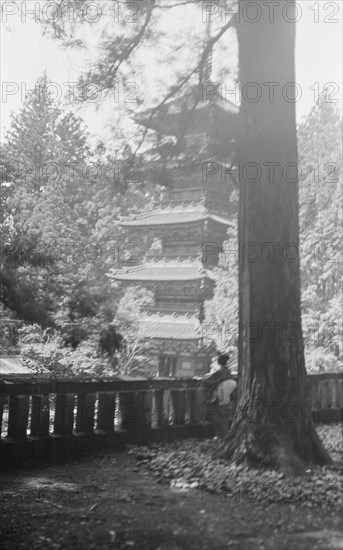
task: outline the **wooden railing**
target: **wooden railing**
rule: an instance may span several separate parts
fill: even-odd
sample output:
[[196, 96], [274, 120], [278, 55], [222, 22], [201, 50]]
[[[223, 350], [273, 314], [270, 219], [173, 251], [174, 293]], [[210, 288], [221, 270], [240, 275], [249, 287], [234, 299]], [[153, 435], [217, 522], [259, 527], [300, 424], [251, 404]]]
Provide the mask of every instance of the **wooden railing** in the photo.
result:
[[0, 451], [0, 466], [4, 467], [25, 462], [39, 461], [54, 462], [80, 454], [111, 448], [118, 449], [124, 447], [126, 443], [140, 444], [191, 437], [209, 437], [213, 435], [213, 424], [205, 421], [203, 404], [205, 400], [204, 391], [197, 380], [117, 380], [105, 379], [88, 381], [77, 379], [60, 380], [12, 379], [6, 376], [6, 380], [0, 380], [0, 426], [1, 430]]
[[328, 373], [316, 374], [309, 374], [307, 377], [308, 397], [311, 408], [314, 421], [318, 423], [342, 422], [343, 399], [342, 390], [343, 373]]
[[[117, 449], [125, 447], [126, 443], [142, 444], [191, 437], [210, 437], [214, 435], [213, 423], [209, 421], [206, 392], [199, 381], [192, 379], [162, 379], [146, 380], [128, 379], [124, 380], [112, 379], [83, 380], [78, 379], [58, 380], [8, 376], [0, 380], [0, 467], [7, 467], [29, 462], [53, 462], [104, 449]], [[326, 373], [308, 376], [308, 387], [313, 416], [316, 422], [339, 422], [342, 418], [342, 373]]]

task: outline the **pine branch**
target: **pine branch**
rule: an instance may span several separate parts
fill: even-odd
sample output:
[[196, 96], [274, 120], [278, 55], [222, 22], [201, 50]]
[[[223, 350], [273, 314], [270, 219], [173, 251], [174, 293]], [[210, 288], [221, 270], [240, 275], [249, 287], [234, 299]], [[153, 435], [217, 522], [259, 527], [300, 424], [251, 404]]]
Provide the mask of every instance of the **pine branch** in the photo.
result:
[[[181, 83], [171, 89], [171, 90], [157, 106], [153, 108], [150, 115], [144, 131], [143, 136], [133, 154], [136, 155], [144, 142], [148, 129], [149, 124], [154, 116], [161, 108], [165, 103], [181, 90], [194, 74], [199, 73], [199, 85], [201, 85], [203, 78], [203, 73], [207, 58], [213, 47], [225, 33], [230, 28], [234, 27], [234, 20], [230, 19], [220, 30], [219, 32], [207, 41], [199, 61], [195, 67], [182, 79]], [[178, 142], [182, 139], [190, 117], [199, 102], [199, 98], [197, 98], [188, 114], [187, 120], [185, 122], [183, 131], [181, 137], [179, 137]]]

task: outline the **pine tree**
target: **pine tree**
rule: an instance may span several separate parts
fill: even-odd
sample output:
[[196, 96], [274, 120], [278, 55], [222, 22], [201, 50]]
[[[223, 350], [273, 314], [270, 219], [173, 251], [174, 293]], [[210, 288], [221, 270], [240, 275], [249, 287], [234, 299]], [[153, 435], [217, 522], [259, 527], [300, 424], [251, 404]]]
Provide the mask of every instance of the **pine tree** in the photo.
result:
[[76, 267], [75, 256], [80, 250], [83, 263], [83, 248], [90, 238], [91, 232], [89, 213], [92, 208], [91, 200], [94, 194], [94, 179], [85, 177], [90, 156], [87, 144], [87, 134], [83, 128], [81, 120], [72, 113], [65, 114], [49, 92], [49, 81], [45, 73], [37, 82], [33, 93], [27, 97], [25, 104], [17, 116], [13, 117], [3, 150], [4, 162], [11, 166], [7, 171], [8, 198], [3, 206], [3, 224], [6, 228], [3, 244], [2, 286], [3, 298], [7, 306], [13, 308], [19, 316], [30, 321], [52, 322], [51, 315], [55, 309], [53, 297], [60, 292], [61, 282], [74, 277], [78, 283], [82, 278]]
[[75, 321], [103, 313], [108, 321], [112, 320], [119, 297], [107, 274], [133, 253], [145, 254], [145, 245], [141, 238], [138, 243], [123, 237], [118, 221], [120, 216], [138, 209], [149, 201], [144, 180], [126, 157], [119, 161], [108, 156], [104, 147], [96, 156], [91, 154], [88, 144], [88, 134], [81, 119], [71, 112], [65, 112], [49, 92], [49, 79], [45, 73], [37, 82], [34, 93], [28, 97], [21, 111], [14, 117], [3, 149], [2, 158], [6, 195], [2, 210], [4, 231], [3, 278], [3, 301], [23, 319], [43, 323]]
[[300, 126], [298, 131], [299, 147], [299, 160], [301, 169], [300, 188], [300, 212], [302, 301], [307, 369], [335, 370], [342, 366], [342, 350], [341, 343], [343, 335], [341, 313], [343, 303], [342, 290], [342, 269], [340, 252], [342, 239], [342, 150], [342, 125], [341, 114], [325, 92]]
[[44, 183], [44, 168], [50, 163], [54, 161], [54, 131], [56, 127], [56, 122], [61, 115], [61, 111], [49, 88], [49, 80], [45, 72], [37, 81], [33, 92], [27, 96], [23, 107], [18, 115], [12, 116], [11, 125], [6, 138], [7, 145], [4, 149], [10, 157], [11, 164], [16, 169], [15, 176], [21, 180], [25, 180], [32, 192], [39, 191]]

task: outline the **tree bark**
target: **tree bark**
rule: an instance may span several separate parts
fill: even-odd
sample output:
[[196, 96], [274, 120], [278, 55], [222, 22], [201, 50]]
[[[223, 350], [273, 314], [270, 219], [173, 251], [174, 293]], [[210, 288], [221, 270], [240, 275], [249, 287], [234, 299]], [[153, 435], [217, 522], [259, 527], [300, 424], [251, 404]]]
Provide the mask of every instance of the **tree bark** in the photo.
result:
[[[240, 21], [237, 25], [239, 48], [240, 81], [242, 93], [241, 110], [243, 129], [238, 148], [240, 196], [239, 219], [239, 368], [238, 403], [233, 423], [224, 445], [224, 455], [235, 461], [247, 461], [250, 465], [277, 468], [289, 474], [300, 473], [310, 464], [324, 464], [330, 462], [330, 458], [317, 435], [306, 398], [306, 375], [301, 324], [300, 295], [297, 153], [295, 84], [295, 24], [289, 21], [296, 19], [295, 7], [288, 3], [287, 11], [276, 5], [272, 19], [272, 7], [265, 2], [248, 2], [240, 0]], [[247, 4], [257, 4], [256, 8], [251, 7], [247, 11]]]

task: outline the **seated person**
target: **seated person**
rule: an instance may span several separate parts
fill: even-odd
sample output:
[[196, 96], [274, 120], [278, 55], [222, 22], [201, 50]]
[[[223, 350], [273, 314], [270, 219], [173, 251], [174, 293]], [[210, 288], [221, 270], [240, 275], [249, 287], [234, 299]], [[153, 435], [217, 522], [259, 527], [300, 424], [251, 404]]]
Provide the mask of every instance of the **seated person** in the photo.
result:
[[207, 388], [208, 386], [206, 409], [206, 419], [213, 421], [217, 435], [224, 437], [227, 432], [232, 414], [232, 395], [237, 386], [236, 382], [233, 378], [227, 363], [230, 357], [228, 354], [220, 354], [217, 359], [219, 368], [204, 377], [202, 381]]

